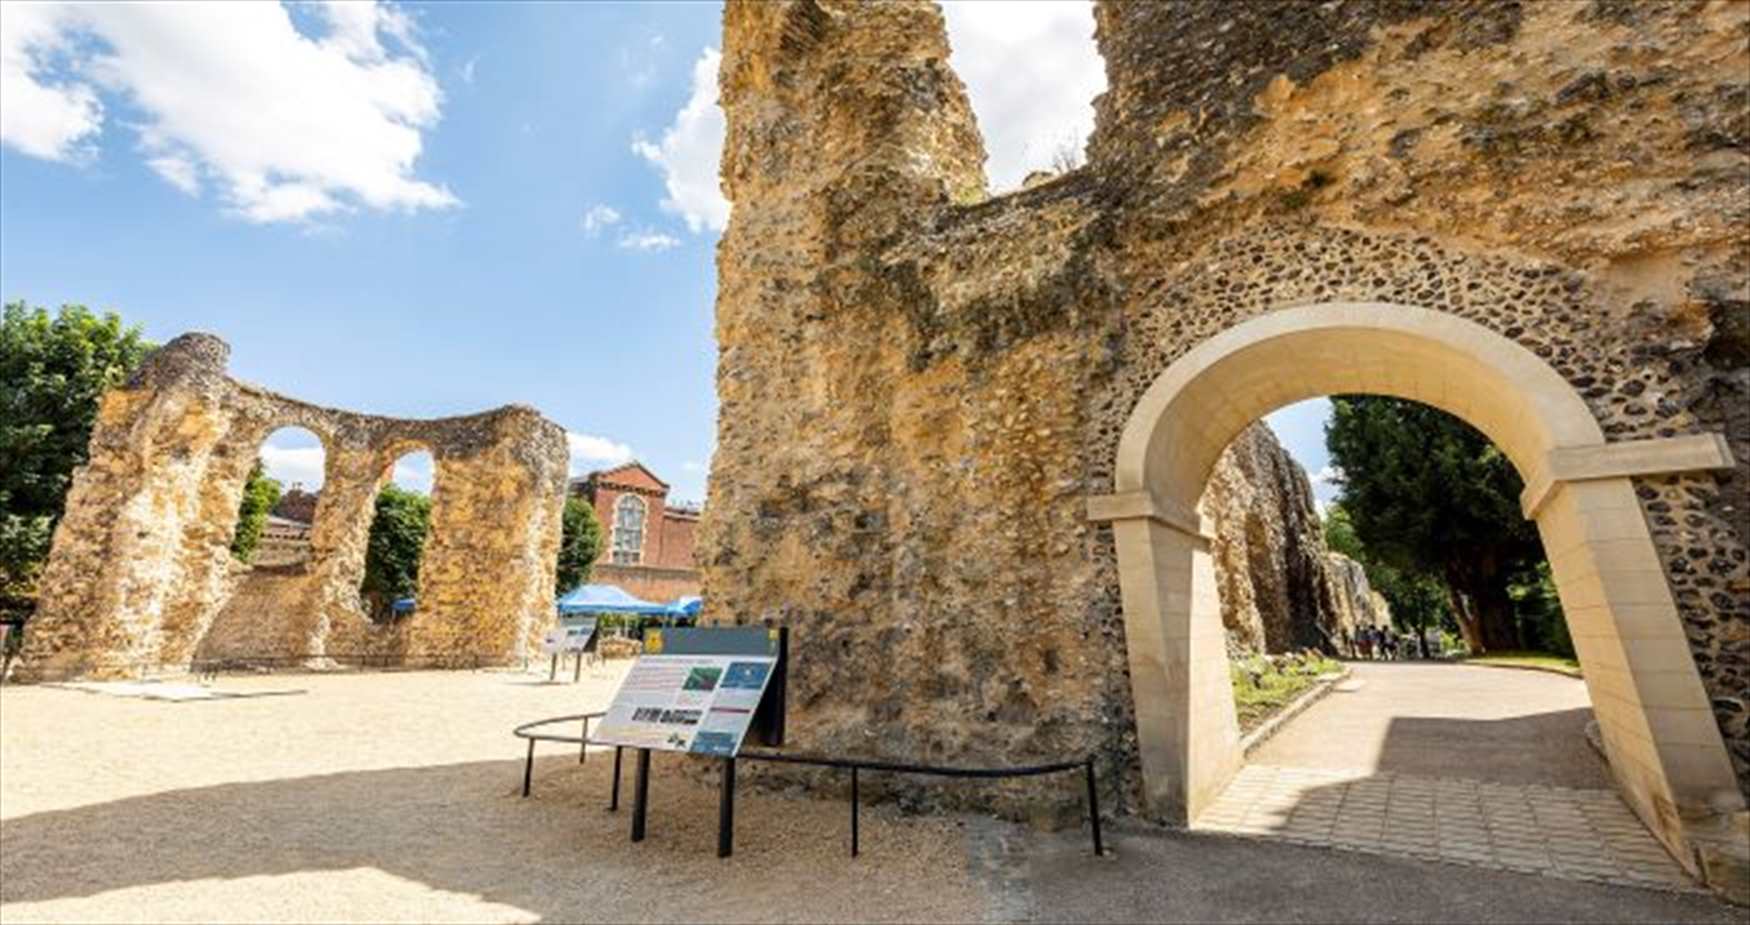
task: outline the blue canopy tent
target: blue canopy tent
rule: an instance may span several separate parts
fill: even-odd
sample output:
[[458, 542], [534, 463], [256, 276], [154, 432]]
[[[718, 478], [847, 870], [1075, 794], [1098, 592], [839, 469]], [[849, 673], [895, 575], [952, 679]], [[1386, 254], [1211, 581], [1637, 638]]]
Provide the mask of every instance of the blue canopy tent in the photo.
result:
[[558, 599], [557, 606], [560, 613], [608, 613], [665, 616], [673, 615], [667, 605], [654, 603], [637, 598], [617, 586], [602, 584], [584, 584]]
[[416, 599], [412, 596], [406, 596], [397, 599], [392, 602], [391, 608], [394, 613], [399, 614], [403, 614], [411, 612], [415, 609], [416, 603]]
[[678, 599], [666, 605], [668, 613], [678, 620], [690, 622], [696, 620], [702, 608], [702, 598], [697, 596], [686, 596]]

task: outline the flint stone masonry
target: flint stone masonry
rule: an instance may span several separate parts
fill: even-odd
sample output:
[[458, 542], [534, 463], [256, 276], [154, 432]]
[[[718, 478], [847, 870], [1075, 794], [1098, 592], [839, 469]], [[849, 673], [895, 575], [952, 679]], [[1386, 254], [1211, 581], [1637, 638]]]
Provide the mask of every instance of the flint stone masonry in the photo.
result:
[[[187, 668], [194, 658], [282, 658], [323, 666], [336, 656], [401, 655], [441, 663], [504, 663], [536, 650], [551, 607], [568, 457], [563, 430], [528, 407], [510, 406], [478, 415], [423, 421], [361, 415], [303, 403], [230, 378], [225, 372], [229, 347], [215, 336], [191, 332], [149, 354], [135, 378], [102, 399], [86, 465], [77, 470], [42, 580], [40, 600], [16, 668], [19, 678], [117, 677]], [[304, 562], [240, 568], [229, 552], [243, 485], [266, 436], [288, 424], [307, 428], [323, 441], [327, 470]], [[399, 456], [421, 448], [432, 453], [436, 467], [431, 524], [422, 558], [416, 615], [389, 628], [372, 625], [357, 594], [375, 498]]]
[[[1730, 872], [1729, 843], [1750, 789], [1750, 468], [1750, 116], [1749, 8], [1740, 3], [1253, 2], [1099, 3], [1096, 37], [1109, 74], [1085, 168], [998, 198], [985, 195], [982, 145], [934, 4], [792, 0], [727, 4], [720, 92], [728, 123], [721, 180], [735, 208], [718, 252], [719, 438], [700, 543], [709, 620], [791, 625], [793, 735], [816, 748], [973, 764], [1096, 752], [1116, 773], [1115, 806], [1180, 818], [1231, 774], [1231, 718], [1184, 704], [1222, 696], [1196, 614], [1214, 602], [1194, 506], [1219, 450], [1262, 412], [1319, 392], [1378, 391], [1437, 404], [1485, 430], [1534, 484], [1555, 448], [1721, 434], [1735, 461], [1721, 468], [1562, 482], [1538, 514], [1581, 652], [1625, 798], [1688, 868]], [[1120, 469], [1120, 439], [1153, 383], [1251, 322], [1224, 376], [1187, 379], [1182, 419], [1192, 442], [1139, 445], [1153, 468]], [[915, 799], [973, 801], [1022, 816], [1074, 796], [1033, 782]], [[1302, 339], [1269, 319], [1309, 325]]]

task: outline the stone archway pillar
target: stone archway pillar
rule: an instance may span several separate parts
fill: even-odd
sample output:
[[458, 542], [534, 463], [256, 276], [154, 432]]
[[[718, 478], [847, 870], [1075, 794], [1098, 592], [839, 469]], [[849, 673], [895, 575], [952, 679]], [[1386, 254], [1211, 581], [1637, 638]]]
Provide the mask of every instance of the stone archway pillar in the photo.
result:
[[1115, 536], [1125, 620], [1126, 647], [1148, 812], [1174, 824], [1186, 825], [1221, 792], [1243, 762], [1209, 539], [1194, 512], [1175, 510], [1144, 490], [1090, 500], [1090, 516], [1111, 522]]
[[1556, 450], [1521, 499], [1525, 513], [1536, 521], [1561, 599], [1611, 770], [1625, 801], [1679, 861], [1709, 884], [1742, 894], [1750, 877], [1750, 850], [1744, 803], [1693, 658], [1676, 603], [1649, 534], [1630, 476], [1731, 467], [1732, 461], [1724, 440], [1714, 434]]

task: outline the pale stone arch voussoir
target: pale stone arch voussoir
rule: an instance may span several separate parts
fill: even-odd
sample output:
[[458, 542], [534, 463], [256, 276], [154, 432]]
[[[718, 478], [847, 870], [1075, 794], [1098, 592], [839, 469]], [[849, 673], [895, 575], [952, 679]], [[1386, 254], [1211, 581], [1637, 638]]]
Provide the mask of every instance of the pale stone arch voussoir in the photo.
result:
[[1145, 791], [1152, 812], [1186, 824], [1220, 792], [1241, 762], [1214, 573], [1195, 505], [1221, 452], [1247, 424], [1284, 405], [1325, 394], [1374, 393], [1414, 400], [1446, 410], [1477, 427], [1501, 448], [1525, 478], [1524, 512], [1537, 522], [1581, 661], [1615, 779], [1625, 798], [1680, 862], [1710, 880], [1744, 869], [1733, 827], [1743, 820], [1744, 804], [1680, 622], [1678, 610], [1635, 495], [1631, 477], [1729, 467], [1732, 460], [1720, 435], [1703, 434], [1609, 443], [1584, 400], [1557, 372], [1524, 347], [1477, 323], [1443, 312], [1387, 303], [1319, 303], [1276, 309], [1210, 337], [1173, 362], [1140, 397], [1121, 436], [1114, 468], [1114, 493], [1089, 499], [1090, 519], [1111, 523], [1115, 540]]

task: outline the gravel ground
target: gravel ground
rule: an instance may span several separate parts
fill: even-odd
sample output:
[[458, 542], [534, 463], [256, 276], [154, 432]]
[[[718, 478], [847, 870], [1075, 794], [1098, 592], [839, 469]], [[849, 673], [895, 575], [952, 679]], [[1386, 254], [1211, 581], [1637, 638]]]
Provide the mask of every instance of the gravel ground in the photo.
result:
[[607, 749], [579, 768], [574, 749], [550, 744], [537, 764], [533, 799], [519, 799], [522, 745], [509, 730], [527, 719], [598, 709], [608, 701], [620, 671], [600, 669], [576, 687], [505, 673], [434, 673], [226, 678], [216, 686], [232, 691], [304, 690], [304, 694], [170, 704], [41, 687], [0, 690], [0, 920], [29, 921], [896, 921], [977, 919], [983, 908], [966, 863], [957, 819], [900, 819], [883, 812], [865, 813], [862, 860], [850, 860], [845, 804], [744, 791], [738, 801], [736, 855], [727, 862], [715, 858], [717, 790], [684, 769], [686, 758], [655, 756], [648, 839], [637, 846], [627, 841], [628, 812], [605, 813], [612, 761]]
[[601, 708], [620, 674], [603, 668], [575, 687], [511, 673], [288, 675], [223, 679], [218, 686], [234, 692], [302, 692], [223, 701], [157, 702], [45, 687], [0, 689], [0, 921], [954, 921], [1742, 921], [1710, 899], [1207, 836], [1170, 834], [1134, 822], [1115, 826], [1112, 857], [1092, 858], [1084, 832], [1043, 833], [978, 817], [902, 817], [885, 808], [864, 811], [862, 858], [849, 859], [845, 803], [744, 790], [738, 803], [736, 855], [725, 862], [714, 857], [717, 790], [675, 756], [656, 756], [648, 840], [629, 844], [626, 813], [605, 813], [611, 752], [597, 753], [581, 768], [569, 748], [555, 746], [537, 763], [534, 798], [519, 799], [522, 747], [508, 730], [528, 719]]

